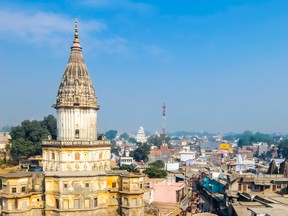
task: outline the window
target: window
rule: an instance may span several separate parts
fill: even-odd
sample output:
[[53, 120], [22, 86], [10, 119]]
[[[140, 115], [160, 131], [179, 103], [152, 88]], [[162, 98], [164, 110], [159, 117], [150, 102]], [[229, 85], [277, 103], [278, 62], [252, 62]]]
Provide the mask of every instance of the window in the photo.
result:
[[59, 199], [55, 199], [55, 206], [58, 210], [60, 206], [59, 205]]
[[266, 184], [265, 189], [269, 189], [271, 187], [267, 185]]
[[116, 188], [116, 182], [112, 182], [112, 188]]
[[85, 183], [85, 187], [89, 187], [89, 183]]
[[51, 155], [52, 160], [55, 160], [55, 154], [53, 152]]
[[99, 160], [102, 160], [103, 152], [100, 152], [99, 156]]
[[281, 184], [277, 184], [277, 189], [281, 189]]
[[143, 187], [143, 184], [141, 182], [140, 184], [140, 189], [144, 188]]
[[132, 198], [131, 205], [132, 206], [137, 206], [137, 199], [136, 198]]
[[80, 153], [76, 152], [75, 155], [75, 160], [80, 160]]
[[75, 132], [75, 138], [78, 139], [79, 139], [80, 135], [79, 129], [76, 129]]
[[12, 187], [12, 193], [16, 193], [16, 187]]
[[98, 205], [98, 198], [94, 198], [94, 207], [97, 207]]
[[64, 188], [68, 188], [68, 184], [66, 183], [64, 183]]
[[80, 207], [79, 199], [75, 199], [74, 202], [74, 207], [75, 209], [79, 209]]
[[24, 186], [21, 187], [21, 192], [25, 192], [26, 191], [26, 187]]

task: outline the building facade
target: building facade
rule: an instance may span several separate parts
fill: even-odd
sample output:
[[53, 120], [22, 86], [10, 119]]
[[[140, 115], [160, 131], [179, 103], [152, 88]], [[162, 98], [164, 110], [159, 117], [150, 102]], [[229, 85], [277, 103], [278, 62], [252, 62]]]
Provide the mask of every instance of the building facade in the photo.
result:
[[[98, 137], [97, 130], [97, 112], [99, 108], [95, 91], [82, 55], [82, 49], [78, 37], [78, 25], [76, 20], [75, 27], [74, 40], [71, 49], [70, 57], [62, 78], [58, 91], [55, 104], [52, 106], [56, 109], [57, 115], [57, 140], [44, 140], [42, 144], [42, 152], [43, 164], [41, 200], [43, 203], [41, 213], [37, 212], [32, 212], [31, 206], [25, 207], [25, 212], [29, 215], [65, 216], [72, 215], [97, 215], [101, 216], [112, 215], [137, 216], [144, 215], [143, 189], [144, 179], [143, 174], [132, 174], [125, 171], [114, 171], [110, 169], [111, 145], [109, 141], [103, 136]], [[4, 215], [15, 215], [15, 210], [19, 213], [16, 215], [24, 215], [23, 205], [21, 206], [17, 205], [12, 211], [7, 210]], [[30, 197], [30, 193], [34, 190], [33, 188], [22, 192], [22, 196]], [[27, 182], [31, 181], [32, 175], [26, 176]], [[6, 195], [2, 193], [2, 207]], [[4, 182], [7, 177], [3, 176]]]

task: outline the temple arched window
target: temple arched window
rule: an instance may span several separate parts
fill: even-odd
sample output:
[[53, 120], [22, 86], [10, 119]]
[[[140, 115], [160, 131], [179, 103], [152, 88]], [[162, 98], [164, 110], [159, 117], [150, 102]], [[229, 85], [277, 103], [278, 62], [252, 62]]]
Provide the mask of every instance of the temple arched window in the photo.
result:
[[80, 153], [76, 152], [75, 155], [75, 160], [80, 160]]
[[103, 152], [100, 152], [99, 155], [99, 160], [102, 160], [103, 154]]
[[75, 138], [78, 139], [79, 139], [80, 135], [80, 133], [79, 129], [76, 129], [75, 132]]
[[54, 160], [55, 160], [55, 153], [52, 153], [51, 155], [51, 159]]

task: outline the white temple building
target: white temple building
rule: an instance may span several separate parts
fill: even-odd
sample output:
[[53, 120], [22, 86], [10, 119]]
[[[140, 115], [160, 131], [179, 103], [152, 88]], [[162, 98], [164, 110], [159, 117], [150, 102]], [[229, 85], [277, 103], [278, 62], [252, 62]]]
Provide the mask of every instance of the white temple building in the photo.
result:
[[139, 142], [143, 143], [147, 142], [147, 137], [145, 135], [145, 131], [143, 127], [141, 126], [138, 131], [137, 135], [136, 136], [136, 141]]

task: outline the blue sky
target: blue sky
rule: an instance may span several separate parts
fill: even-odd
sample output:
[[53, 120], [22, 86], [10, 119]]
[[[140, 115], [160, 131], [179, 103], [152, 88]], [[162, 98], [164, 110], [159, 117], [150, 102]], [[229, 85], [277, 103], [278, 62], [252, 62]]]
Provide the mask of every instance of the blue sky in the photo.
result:
[[288, 78], [288, 2], [283, 0], [222, 0], [142, 1], [122, 0], [36, 1], [20, 0], [16, 1], [0, 0], [1, 25], [0, 30], [1, 86], [0, 127], [7, 125], [16, 125], [25, 119], [40, 119], [49, 114], [56, 114], [51, 106], [55, 101], [56, 94], [68, 59], [73, 38], [74, 18], [79, 17], [79, 35], [86, 64], [89, 70], [101, 108], [99, 112], [99, 132], [114, 129], [120, 131], [135, 132], [141, 126], [152, 132], [161, 130], [162, 124], [161, 107], [164, 101], [167, 106], [167, 132], [180, 131], [241, 132], [247, 129], [254, 131], [288, 133], [288, 102], [287, 98], [288, 88], [287, 82]]

